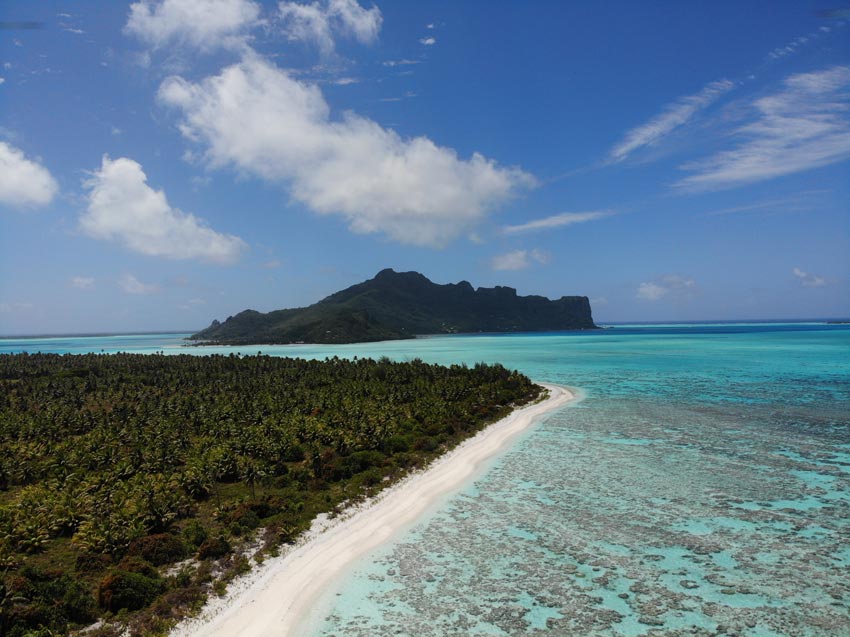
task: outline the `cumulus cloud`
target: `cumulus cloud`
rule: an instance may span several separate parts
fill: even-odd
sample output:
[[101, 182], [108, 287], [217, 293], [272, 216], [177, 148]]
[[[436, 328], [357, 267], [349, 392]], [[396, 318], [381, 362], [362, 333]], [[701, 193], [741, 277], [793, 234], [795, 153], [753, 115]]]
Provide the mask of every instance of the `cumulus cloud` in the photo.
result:
[[822, 71], [792, 75], [785, 79], [782, 89], [776, 93], [755, 100], [752, 106], [755, 116], [754, 120], [737, 129], [734, 136], [742, 140], [735, 148], [717, 153], [706, 160], [686, 164], [681, 167], [694, 173], [678, 182], [677, 187], [688, 190], [704, 190], [724, 188], [765, 180], [826, 165], [847, 159], [850, 152], [850, 66], [837, 66]]
[[515, 250], [493, 257], [491, 261], [491, 266], [493, 270], [500, 271], [512, 271], [524, 269], [530, 266], [533, 261], [543, 264], [547, 263], [550, 258], [549, 254], [543, 251], [536, 249], [530, 251], [526, 250]]
[[131, 5], [128, 20], [124, 28], [125, 33], [134, 35], [153, 48], [161, 48], [167, 45], [187, 45], [205, 51], [221, 48], [235, 48], [245, 43], [248, 31], [259, 23], [260, 6], [251, 0], [141, 0]]
[[151, 189], [140, 164], [128, 158], [111, 159], [104, 155], [101, 167], [84, 184], [89, 191], [87, 208], [80, 220], [80, 227], [89, 236], [99, 239], [118, 241], [131, 250], [148, 255], [179, 259], [196, 259], [223, 264], [235, 262], [247, 245], [237, 236], [218, 233], [206, 226], [204, 220], [170, 206], [163, 191]]
[[799, 268], [796, 267], [791, 271], [803, 287], [821, 287], [826, 285], [827, 281], [823, 277], [803, 271]]
[[159, 286], [155, 284], [144, 283], [130, 273], [126, 273], [118, 280], [118, 284], [125, 293], [136, 295], [149, 295], [159, 292]]
[[696, 289], [696, 283], [693, 279], [674, 274], [666, 274], [652, 281], [640, 283], [637, 290], [637, 298], [649, 301], [657, 301], [668, 296], [672, 296], [683, 297], [693, 293]]
[[706, 108], [724, 94], [733, 88], [734, 84], [726, 79], [709, 83], [699, 92], [693, 95], [683, 97], [664, 107], [663, 111], [644, 124], [627, 132], [623, 140], [612, 149], [609, 154], [609, 162], [616, 163], [623, 161], [640, 148], [656, 144], [663, 138], [692, 119], [698, 112]]
[[461, 159], [453, 149], [439, 146], [426, 137], [407, 139], [371, 120], [349, 112], [334, 120], [319, 87], [296, 80], [283, 70], [256, 56], [246, 56], [242, 62], [223, 69], [220, 74], [195, 83], [177, 76], [166, 79], [159, 89], [159, 101], [182, 112], [180, 130], [188, 140], [202, 144], [204, 158], [210, 167], [231, 166], [244, 173], [288, 185], [293, 198], [320, 214], [339, 214], [346, 218], [352, 230], [359, 233], [383, 233], [399, 242], [427, 246], [441, 246], [469, 229], [492, 209], [512, 196], [518, 189], [535, 184], [532, 176], [517, 168], [504, 168], [475, 152], [470, 159]]
[[613, 211], [594, 211], [590, 212], [571, 213], [569, 212], [531, 221], [523, 224], [503, 226], [501, 231], [506, 234], [515, 234], [555, 228], [567, 226], [603, 218], [615, 214]]
[[79, 289], [91, 289], [94, 287], [95, 279], [91, 277], [77, 276], [73, 276], [69, 281], [69, 285], [74, 288]]
[[328, 0], [324, 3], [314, 2], [306, 5], [294, 2], [280, 2], [279, 7], [279, 14], [283, 22], [283, 30], [290, 40], [307, 42], [316, 46], [324, 57], [331, 55], [335, 49], [334, 35], [338, 34], [352, 38], [363, 44], [370, 44], [377, 39], [383, 19], [379, 8], [375, 6], [367, 10], [354, 0]]
[[420, 44], [427, 46], [431, 46], [435, 44], [436, 42], [436, 38], [432, 37], [426, 37], [419, 40]]
[[27, 158], [21, 150], [5, 142], [0, 141], [0, 204], [23, 209], [49, 204], [58, 191], [58, 185], [48, 170], [36, 161]]

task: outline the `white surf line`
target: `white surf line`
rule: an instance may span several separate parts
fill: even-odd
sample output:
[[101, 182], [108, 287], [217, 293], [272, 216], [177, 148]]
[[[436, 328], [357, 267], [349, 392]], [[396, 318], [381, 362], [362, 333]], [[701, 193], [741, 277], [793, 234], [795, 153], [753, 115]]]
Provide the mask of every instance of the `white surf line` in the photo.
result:
[[457, 488], [539, 417], [575, 399], [576, 393], [558, 385], [538, 383], [549, 390], [549, 396], [543, 401], [518, 409], [460, 444], [454, 449], [432, 462], [425, 470], [414, 473], [362, 504], [343, 514], [335, 525], [323, 530], [315, 523], [301, 543], [285, 555], [268, 559], [243, 578], [232, 583], [227, 596], [210, 600], [197, 618], [184, 621], [171, 632], [172, 637], [290, 637], [304, 623], [318, 598], [355, 560], [391, 539], [422, 515], [434, 502]]

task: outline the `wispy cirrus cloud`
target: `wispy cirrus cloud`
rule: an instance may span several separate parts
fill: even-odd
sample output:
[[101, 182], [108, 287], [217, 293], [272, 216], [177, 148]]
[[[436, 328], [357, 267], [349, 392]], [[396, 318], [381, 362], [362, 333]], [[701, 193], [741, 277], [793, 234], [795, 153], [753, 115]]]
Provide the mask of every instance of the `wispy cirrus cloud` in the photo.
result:
[[634, 152], [644, 147], [654, 145], [675, 130], [687, 123], [698, 113], [710, 105], [733, 88], [735, 83], [725, 79], [709, 83], [698, 93], [680, 98], [664, 107], [662, 112], [643, 124], [628, 131], [622, 140], [610, 150], [607, 163], [618, 163], [624, 161]]
[[502, 226], [501, 231], [505, 234], [517, 234], [568, 226], [604, 218], [616, 214], [613, 210], [602, 210], [600, 211], [578, 212], [577, 213], [567, 212], [531, 221], [523, 224]]
[[781, 90], [755, 100], [751, 105], [755, 118], [735, 131], [733, 136], [742, 140], [735, 148], [719, 152], [708, 159], [686, 163], [681, 168], [694, 173], [674, 184], [677, 189], [696, 191], [726, 188], [769, 179], [826, 165], [847, 159], [850, 155], [850, 66], [836, 66], [820, 71], [791, 75], [785, 79]]
[[[797, 37], [789, 41], [784, 45], [771, 50], [767, 55], [767, 59], [771, 61], [778, 60], [790, 55], [797, 53], [802, 47], [823, 37], [830, 33], [833, 29], [827, 26], [821, 26], [818, 29]], [[840, 22], [838, 26], [844, 26]]]
[[820, 197], [831, 191], [820, 189], [804, 191], [780, 198], [773, 198], [735, 206], [718, 209], [703, 213], [706, 216], [717, 216], [744, 213], [767, 214], [767, 215], [809, 211], [818, 206]]

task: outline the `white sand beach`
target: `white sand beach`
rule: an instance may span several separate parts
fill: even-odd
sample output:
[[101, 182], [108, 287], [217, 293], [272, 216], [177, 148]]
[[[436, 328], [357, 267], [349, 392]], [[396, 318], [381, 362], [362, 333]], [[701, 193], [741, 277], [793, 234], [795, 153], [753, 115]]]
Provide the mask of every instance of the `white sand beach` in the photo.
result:
[[304, 625], [321, 594], [357, 559], [395, 536], [414, 522], [437, 500], [459, 487], [538, 417], [575, 399], [575, 393], [558, 385], [543, 384], [550, 392], [545, 400], [517, 410], [477, 434], [431, 464], [426, 470], [414, 473], [369, 501], [344, 514], [323, 529], [317, 524], [294, 549], [276, 558], [268, 559], [239, 581], [232, 583], [226, 597], [212, 599], [197, 618], [181, 623], [171, 632], [171, 637], [282, 637], [297, 634], [297, 630]]

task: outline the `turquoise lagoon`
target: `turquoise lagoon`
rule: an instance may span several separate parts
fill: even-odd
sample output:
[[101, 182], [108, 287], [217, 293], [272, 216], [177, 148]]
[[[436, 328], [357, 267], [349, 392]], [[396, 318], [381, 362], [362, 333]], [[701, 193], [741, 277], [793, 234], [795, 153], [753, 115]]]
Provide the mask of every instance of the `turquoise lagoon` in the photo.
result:
[[383, 356], [446, 363], [500, 362], [538, 379], [580, 388], [583, 399], [544, 418], [480, 474], [434, 507], [420, 522], [357, 563], [316, 608], [307, 634], [322, 636], [568, 635], [613, 637], [699, 635], [850, 637], [850, 326], [810, 323], [709, 324], [617, 326], [599, 332], [428, 337], [410, 341], [343, 346], [261, 346], [253, 348], [182, 348], [183, 334], [0, 340], [0, 351], [218, 353], [266, 354], [318, 358], [329, 356]]

